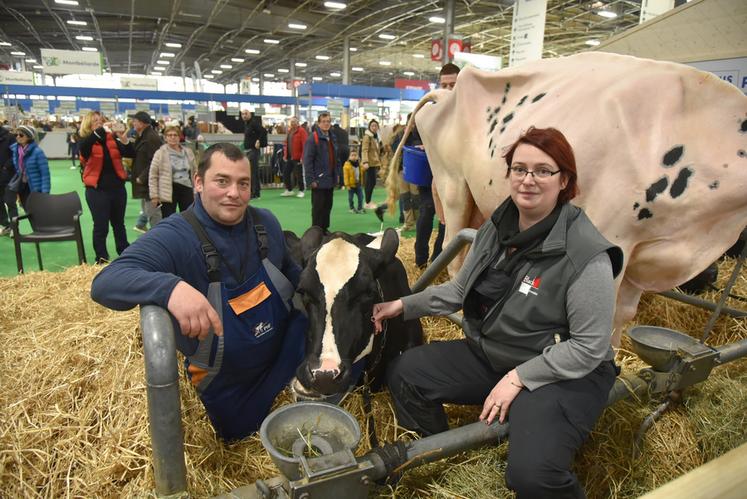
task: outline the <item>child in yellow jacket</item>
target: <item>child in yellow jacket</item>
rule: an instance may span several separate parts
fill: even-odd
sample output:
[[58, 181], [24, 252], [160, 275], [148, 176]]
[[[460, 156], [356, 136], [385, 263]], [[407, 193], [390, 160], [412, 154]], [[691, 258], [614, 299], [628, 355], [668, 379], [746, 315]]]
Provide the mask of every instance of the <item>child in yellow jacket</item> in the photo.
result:
[[[348, 189], [348, 193], [349, 209], [350, 213], [365, 213], [363, 205], [362, 173], [359, 164], [357, 148], [352, 148], [348, 158], [343, 167], [344, 186]], [[353, 199], [357, 195], [357, 209], [355, 209]]]

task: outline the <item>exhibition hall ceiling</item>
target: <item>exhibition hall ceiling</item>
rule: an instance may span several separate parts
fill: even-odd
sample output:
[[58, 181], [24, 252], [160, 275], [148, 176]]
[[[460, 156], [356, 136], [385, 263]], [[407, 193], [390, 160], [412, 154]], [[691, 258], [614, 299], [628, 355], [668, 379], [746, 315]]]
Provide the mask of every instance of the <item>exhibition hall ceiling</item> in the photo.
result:
[[[341, 83], [343, 40], [349, 36], [353, 84], [391, 86], [395, 78], [433, 79], [440, 64], [430, 60], [431, 38], [443, 35], [444, 1], [405, 0], [401, 1], [343, 0], [338, 2], [270, 0], [4, 0], [0, 5], [0, 63], [23, 59], [40, 60], [40, 48], [101, 51], [106, 70], [117, 73], [151, 74], [161, 68], [162, 75], [181, 76], [182, 62], [189, 77], [197, 60], [203, 74], [220, 83], [234, 83], [243, 77], [264, 75], [267, 80], [287, 80], [292, 61], [298, 79], [316, 77], [317, 81]], [[589, 49], [596, 43], [638, 24], [641, 0], [582, 1], [576, 0], [548, 0], [543, 57], [563, 56]], [[471, 39], [473, 52], [502, 56], [505, 64], [509, 54], [513, 5], [511, 0], [455, 0], [454, 32]]]

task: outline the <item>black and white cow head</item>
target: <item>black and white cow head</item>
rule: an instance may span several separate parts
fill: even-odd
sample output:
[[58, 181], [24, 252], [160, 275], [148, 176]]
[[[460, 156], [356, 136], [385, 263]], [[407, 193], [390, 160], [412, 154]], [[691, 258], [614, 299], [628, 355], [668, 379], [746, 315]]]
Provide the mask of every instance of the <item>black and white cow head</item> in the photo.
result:
[[351, 370], [353, 363], [371, 352], [374, 341], [372, 317], [373, 304], [382, 301], [381, 289], [377, 281], [389, 264], [394, 260], [399, 241], [396, 231], [389, 229], [384, 233], [379, 248], [366, 246], [367, 240], [337, 232], [325, 238], [320, 228], [312, 227], [301, 237], [301, 247], [305, 268], [302, 273], [297, 291], [301, 294], [309, 319], [309, 328], [306, 345], [306, 357], [297, 370], [296, 378], [292, 383], [293, 390], [301, 396], [314, 397], [344, 392], [352, 383]]

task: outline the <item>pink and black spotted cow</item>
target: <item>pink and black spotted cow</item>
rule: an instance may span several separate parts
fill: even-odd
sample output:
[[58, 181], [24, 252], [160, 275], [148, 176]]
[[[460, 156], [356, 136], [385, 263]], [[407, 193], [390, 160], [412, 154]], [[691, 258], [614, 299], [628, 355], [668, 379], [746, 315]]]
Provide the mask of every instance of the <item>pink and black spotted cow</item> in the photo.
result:
[[[677, 286], [702, 271], [736, 241], [747, 222], [747, 98], [736, 88], [713, 75], [684, 65], [597, 52], [545, 60], [491, 73], [468, 68], [460, 72], [454, 92], [436, 90], [424, 97], [416, 110], [417, 127], [426, 149], [445, 218], [447, 241], [462, 228], [479, 226], [508, 194], [507, 166], [501, 152], [530, 127], [555, 127], [566, 135], [576, 154], [581, 194], [573, 202], [583, 208], [602, 233], [625, 252], [625, 268], [618, 280], [616, 327], [634, 316], [642, 291], [661, 291]], [[620, 341], [618, 326], [614, 342]]]

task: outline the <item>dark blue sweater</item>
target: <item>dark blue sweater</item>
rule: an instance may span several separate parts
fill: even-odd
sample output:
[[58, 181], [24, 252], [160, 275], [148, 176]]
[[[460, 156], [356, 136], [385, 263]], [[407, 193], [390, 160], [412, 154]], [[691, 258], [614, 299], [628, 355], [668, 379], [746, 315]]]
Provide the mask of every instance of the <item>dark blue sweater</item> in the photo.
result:
[[[137, 305], [153, 304], [166, 308], [172, 291], [179, 281], [183, 280], [206, 296], [209, 284], [205, 259], [197, 236], [187, 221], [181, 216], [174, 215], [165, 219], [127, 248], [120, 256], [97, 275], [92, 284], [91, 293], [93, 300], [109, 308], [117, 310], [128, 310]], [[194, 203], [195, 213], [219, 252], [237, 272], [241, 267], [241, 261], [245, 261], [245, 276], [249, 277], [259, 270], [260, 263], [256, 236], [252, 224], [243, 222], [233, 226], [226, 226], [213, 221], [202, 207], [199, 194]], [[269, 236], [269, 259], [296, 286], [301, 269], [290, 257], [279, 222], [269, 210], [255, 209]], [[223, 282], [229, 289], [240, 285], [223, 262], [221, 268]]]

